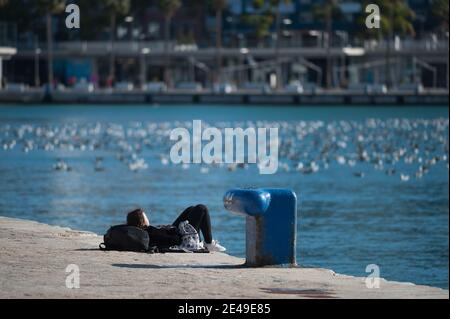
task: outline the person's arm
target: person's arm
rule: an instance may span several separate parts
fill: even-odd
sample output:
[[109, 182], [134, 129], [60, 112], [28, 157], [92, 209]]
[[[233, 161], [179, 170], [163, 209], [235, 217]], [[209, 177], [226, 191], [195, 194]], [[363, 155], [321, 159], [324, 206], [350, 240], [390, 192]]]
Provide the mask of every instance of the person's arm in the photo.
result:
[[150, 240], [150, 245], [155, 246], [161, 247], [162, 246], [166, 246], [166, 247], [180, 244], [181, 240], [175, 227], [171, 226], [168, 227], [164, 226], [158, 227], [148, 226], [147, 230]]

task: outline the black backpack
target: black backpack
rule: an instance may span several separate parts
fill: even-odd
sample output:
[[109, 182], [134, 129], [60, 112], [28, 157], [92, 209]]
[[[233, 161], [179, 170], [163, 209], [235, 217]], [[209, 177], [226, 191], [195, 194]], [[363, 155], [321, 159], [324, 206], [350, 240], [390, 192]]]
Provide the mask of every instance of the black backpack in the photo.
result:
[[127, 251], [140, 252], [150, 252], [149, 245], [149, 236], [147, 231], [137, 227], [125, 225], [118, 225], [110, 228], [104, 236], [104, 243], [100, 244], [100, 249], [103, 250]]

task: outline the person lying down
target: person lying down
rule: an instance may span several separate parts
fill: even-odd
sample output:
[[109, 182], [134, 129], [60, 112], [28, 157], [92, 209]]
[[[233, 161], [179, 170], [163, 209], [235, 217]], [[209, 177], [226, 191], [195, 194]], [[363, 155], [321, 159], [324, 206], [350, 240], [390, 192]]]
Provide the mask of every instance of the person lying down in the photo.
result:
[[227, 249], [218, 243], [218, 241], [213, 239], [211, 225], [210, 215], [208, 209], [205, 205], [199, 205], [186, 208], [174, 222], [172, 225], [164, 225], [152, 226], [144, 210], [140, 208], [132, 211], [127, 214], [127, 225], [137, 227], [144, 230], [148, 233], [150, 243], [155, 246], [160, 247], [170, 247], [187, 245], [182, 241], [189, 237], [184, 235], [189, 232], [189, 227], [193, 227], [198, 235], [203, 235], [203, 244], [206, 249], [211, 252], [223, 252]]

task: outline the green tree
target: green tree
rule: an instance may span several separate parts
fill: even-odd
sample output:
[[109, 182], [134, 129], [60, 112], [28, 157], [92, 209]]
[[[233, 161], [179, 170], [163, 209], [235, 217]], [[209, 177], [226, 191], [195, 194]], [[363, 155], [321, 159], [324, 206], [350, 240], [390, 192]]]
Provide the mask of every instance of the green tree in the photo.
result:
[[[0, 0], [0, 8], [1, 8], [5, 7], [8, 3], [8, 0]], [[0, 46], [2, 43], [3, 39], [0, 38]], [[2, 87], [1, 78], [0, 80], [0, 88]], [[1, 60], [0, 63], [2, 63]], [[1, 64], [0, 67], [1, 69]], [[1, 28], [1, 24], [0, 27]], [[1, 32], [1, 29], [0, 30]]]
[[[76, 3], [79, 6], [81, 14], [82, 24], [81, 28], [74, 32], [74, 30], [68, 32], [69, 40], [71, 36], [72, 37], [85, 41], [92, 41], [99, 40], [100, 35], [103, 31], [107, 30], [109, 35], [110, 21], [110, 17], [109, 12], [103, 10], [103, 1], [81, 0], [77, 0]], [[97, 32], [93, 32], [94, 29]]]
[[216, 19], [215, 31], [216, 35], [216, 64], [217, 80], [220, 80], [222, 71], [222, 56], [221, 52], [222, 48], [222, 32], [223, 24], [222, 26], [223, 14], [224, 10], [228, 7], [228, 0], [211, 0], [211, 5], [215, 11]]
[[330, 88], [332, 84], [332, 67], [331, 54], [333, 31], [333, 26], [334, 20], [340, 18], [342, 13], [340, 7], [340, 0], [326, 0], [324, 4], [320, 5], [316, 5], [313, 10], [314, 15], [318, 20], [323, 22], [326, 35], [326, 40], [325, 44], [326, 52], [326, 76], [325, 83], [327, 88]]
[[110, 28], [110, 48], [109, 75], [110, 80], [115, 80], [115, 59], [114, 48], [116, 32], [117, 20], [117, 16], [123, 16], [129, 13], [130, 7], [130, 0], [102, 0], [101, 10], [109, 16]]
[[47, 49], [47, 53], [48, 79], [49, 89], [52, 89], [54, 81], [53, 62], [53, 40], [52, 19], [52, 15], [60, 13], [64, 10], [66, 4], [66, 0], [36, 0], [35, 4], [38, 12], [45, 15], [46, 19], [46, 27]]
[[23, 0], [16, 0], [12, 1], [6, 0], [0, 0], [0, 6], [3, 10], [0, 10], [0, 20], [3, 21], [14, 22], [20, 29], [29, 30], [31, 27], [31, 22], [32, 10], [30, 10], [30, 6]]
[[272, 12], [275, 12], [275, 21], [276, 25], [275, 28], [276, 32], [275, 51], [275, 58], [277, 65], [276, 69], [277, 71], [277, 88], [279, 89], [281, 85], [282, 76], [282, 72], [280, 62], [280, 52], [279, 54], [280, 46], [280, 41], [282, 36], [281, 31], [281, 5], [284, 4], [290, 4], [292, 0], [269, 0], [270, 5]]
[[273, 23], [273, 18], [271, 15], [263, 14], [257, 15], [259, 14], [254, 14], [250, 15], [246, 15], [243, 17], [243, 21], [254, 29], [254, 34], [257, 40], [259, 46], [260, 44], [261, 46], [261, 41], [267, 36], [270, 34], [270, 28]]
[[380, 29], [367, 29], [365, 26], [365, 16], [360, 19], [363, 27], [366, 31], [366, 35], [369, 37], [375, 37], [379, 39], [383, 38], [386, 40], [385, 67], [386, 85], [391, 88], [395, 81], [394, 70], [391, 66], [391, 58], [392, 52], [391, 44], [396, 35], [401, 36], [407, 35], [411, 36], [415, 36], [415, 30], [413, 25], [413, 21], [415, 18], [415, 12], [410, 8], [405, 0], [371, 0], [364, 4], [365, 5], [372, 3], [378, 5], [380, 9]]
[[443, 32], [445, 33], [449, 31], [449, 0], [434, 0], [432, 4], [432, 8], [431, 10], [433, 15], [438, 21], [440, 27]]
[[181, 0], [158, 0], [157, 4], [158, 8], [162, 11], [164, 18], [164, 51], [165, 59], [164, 76], [164, 80], [166, 84], [171, 85], [171, 80], [169, 74], [170, 61], [169, 50], [170, 33], [171, 25], [172, 20], [175, 14], [181, 6]]
[[254, 29], [254, 35], [257, 40], [259, 46], [261, 41], [270, 34], [270, 28], [273, 23], [274, 19], [272, 14], [271, 14], [270, 10], [265, 10], [265, 4], [266, 4], [265, 0], [253, 0], [252, 5], [254, 9], [260, 11], [259, 13], [251, 14], [247, 14], [242, 17], [244, 23], [248, 25]]

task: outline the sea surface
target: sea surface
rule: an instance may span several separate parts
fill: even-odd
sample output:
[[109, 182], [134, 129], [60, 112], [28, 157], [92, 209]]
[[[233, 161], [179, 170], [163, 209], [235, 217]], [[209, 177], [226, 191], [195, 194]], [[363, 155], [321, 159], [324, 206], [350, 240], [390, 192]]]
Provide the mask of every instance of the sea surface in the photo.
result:
[[[227, 247], [230, 254], [241, 257], [245, 256], [245, 222], [243, 217], [232, 214], [223, 208], [223, 195], [228, 189], [236, 187], [280, 187], [293, 189], [298, 197], [298, 221], [297, 258], [300, 266], [329, 268], [348, 275], [367, 276], [366, 265], [377, 264], [382, 278], [448, 288], [449, 232], [449, 116], [447, 107], [311, 107], [186, 105], [182, 106], [29, 105], [0, 105], [0, 215], [31, 220], [104, 234], [110, 225], [123, 223], [127, 212], [138, 207], [146, 209], [153, 224], [170, 224], [185, 207], [200, 203], [207, 205], [211, 212], [214, 237]], [[201, 120], [204, 127], [213, 126], [222, 131], [226, 128], [279, 128], [279, 166], [276, 175], [261, 175], [257, 165], [202, 164], [174, 165], [168, 155], [175, 142], [170, 140], [170, 132], [175, 128], [185, 128], [191, 133], [193, 120]]]

